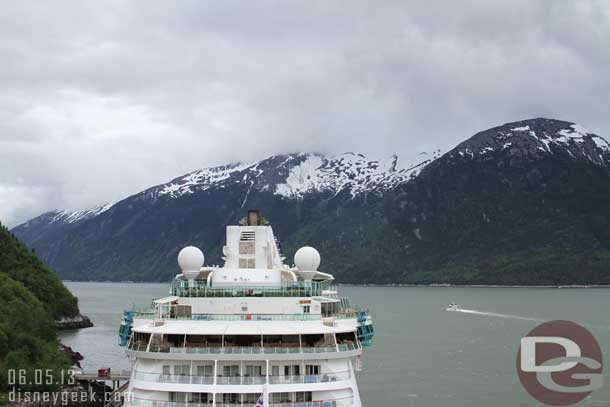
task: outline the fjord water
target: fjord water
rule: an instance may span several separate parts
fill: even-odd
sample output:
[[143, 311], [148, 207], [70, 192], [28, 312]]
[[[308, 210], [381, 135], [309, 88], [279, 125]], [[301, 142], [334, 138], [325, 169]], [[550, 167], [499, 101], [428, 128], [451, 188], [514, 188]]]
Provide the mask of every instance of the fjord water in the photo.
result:
[[[604, 353], [604, 374], [606, 385], [580, 404], [587, 406], [610, 406], [610, 314], [610, 289], [480, 288], [374, 287], [343, 286], [340, 292], [354, 303], [369, 307], [373, 316], [376, 332], [373, 347], [365, 351], [363, 371], [357, 376], [364, 407], [494, 407], [541, 406], [523, 391], [516, 374], [515, 364], [520, 338], [541, 322], [556, 319], [572, 320], [588, 328], [596, 337]], [[169, 284], [75, 283], [65, 284], [78, 297], [81, 311], [92, 319], [96, 327], [61, 334], [61, 340], [86, 356], [83, 365], [86, 371], [108, 366], [118, 370], [130, 368], [123, 349], [117, 346], [117, 332], [123, 309], [131, 307], [147, 307], [153, 297], [166, 296]], [[444, 309], [452, 300], [460, 305], [466, 312], [448, 312]]]

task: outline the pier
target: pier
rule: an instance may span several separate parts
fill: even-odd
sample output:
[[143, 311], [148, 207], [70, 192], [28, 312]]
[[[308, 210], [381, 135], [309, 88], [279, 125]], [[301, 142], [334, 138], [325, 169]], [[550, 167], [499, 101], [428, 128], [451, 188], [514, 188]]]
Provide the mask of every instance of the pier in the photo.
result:
[[111, 382], [112, 393], [108, 394], [104, 391], [104, 407], [119, 407], [123, 405], [124, 399], [124, 393], [127, 389], [129, 385], [129, 381], [132, 373], [124, 370], [119, 373], [113, 373], [111, 369], [99, 369], [98, 371], [92, 372], [86, 372], [76, 373], [74, 376], [75, 380], [79, 382], [86, 382], [88, 387], [90, 388], [92, 383], [99, 384], [103, 382], [105, 388], [108, 382]]

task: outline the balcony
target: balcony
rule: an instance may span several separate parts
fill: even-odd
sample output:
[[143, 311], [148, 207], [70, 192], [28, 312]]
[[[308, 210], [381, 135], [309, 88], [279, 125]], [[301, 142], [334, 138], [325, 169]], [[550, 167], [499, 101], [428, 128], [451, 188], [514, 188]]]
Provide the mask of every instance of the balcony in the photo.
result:
[[148, 382], [163, 383], [192, 384], [205, 384], [210, 385], [214, 384], [214, 376], [197, 376], [183, 375], [167, 374], [144, 372], [138, 371], [134, 371], [133, 375], [134, 379]]
[[[149, 352], [180, 354], [213, 354], [228, 355], [239, 354], [243, 355], [252, 354], [317, 354], [339, 352], [346, 352], [360, 349], [356, 343], [349, 344], [341, 344], [337, 346], [306, 347], [182, 347], [150, 346]], [[145, 351], [147, 347], [137, 344], [128, 346], [130, 350], [139, 351]]]
[[217, 376], [217, 384], [222, 385], [260, 385], [266, 383], [266, 376]]
[[[267, 376], [249, 376], [245, 375], [231, 376], [222, 376], [220, 375], [216, 377], [216, 384], [221, 385], [239, 385], [286, 384], [303, 384], [326, 383], [348, 380], [352, 377], [351, 371], [343, 371], [339, 372], [330, 372], [314, 375], [289, 375], [269, 376], [267, 381]], [[134, 371], [133, 376], [134, 379], [148, 382], [178, 384], [195, 384], [214, 385], [214, 376], [182, 375], [154, 373], [138, 371]]]
[[274, 335], [220, 335], [156, 334], [152, 335], [145, 333], [134, 332], [132, 339], [128, 345], [128, 349], [140, 352], [146, 351], [156, 353], [206, 355], [285, 355], [318, 354], [355, 351], [361, 348], [354, 331], [331, 334]]
[[351, 371], [343, 371], [341, 372], [331, 372], [315, 375], [307, 375], [269, 376], [269, 384], [300, 384], [321, 383], [325, 383], [348, 380], [350, 379], [352, 374]]

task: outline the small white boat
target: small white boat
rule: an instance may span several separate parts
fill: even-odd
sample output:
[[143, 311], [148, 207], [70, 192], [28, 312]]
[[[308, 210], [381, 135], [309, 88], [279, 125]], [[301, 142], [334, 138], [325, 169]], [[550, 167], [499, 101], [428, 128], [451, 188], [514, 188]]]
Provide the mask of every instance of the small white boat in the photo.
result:
[[446, 308], [446, 311], [458, 311], [460, 308], [461, 307], [457, 304], [453, 302]]

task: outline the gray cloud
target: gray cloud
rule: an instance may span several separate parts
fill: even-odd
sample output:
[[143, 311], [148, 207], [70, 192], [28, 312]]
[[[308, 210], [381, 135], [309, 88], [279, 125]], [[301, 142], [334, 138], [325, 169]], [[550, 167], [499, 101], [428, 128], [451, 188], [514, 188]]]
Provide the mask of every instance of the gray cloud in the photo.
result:
[[11, 226], [52, 208], [75, 209], [117, 199], [196, 168], [299, 150], [328, 152], [357, 151], [379, 158], [396, 153], [408, 159], [423, 151], [439, 147], [446, 149], [479, 130], [512, 120], [540, 116], [576, 121], [602, 135], [609, 136], [608, 107], [610, 103], [610, 7], [606, 1], [477, 1], [398, 1], [289, 1], [223, 2], [187, 1], [5, 2], [0, 13], [0, 195], [0, 219]]

